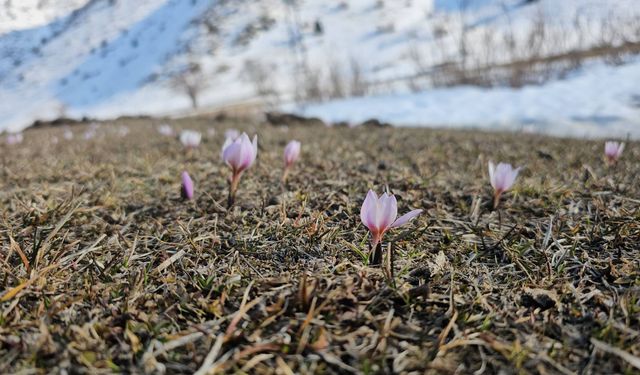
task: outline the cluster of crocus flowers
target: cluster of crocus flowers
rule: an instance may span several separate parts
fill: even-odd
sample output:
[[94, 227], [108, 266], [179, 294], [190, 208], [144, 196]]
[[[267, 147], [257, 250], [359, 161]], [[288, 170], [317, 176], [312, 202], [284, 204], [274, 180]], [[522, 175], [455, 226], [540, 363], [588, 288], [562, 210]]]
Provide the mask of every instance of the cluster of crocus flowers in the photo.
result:
[[185, 130], [181, 132], [179, 140], [187, 150], [197, 148], [200, 144], [202, 137], [201, 133], [196, 131], [190, 130]]
[[181, 191], [181, 197], [186, 200], [192, 200], [194, 197], [194, 185], [193, 181], [189, 175], [187, 171], [183, 171], [181, 176], [182, 180]]
[[256, 159], [258, 150], [257, 141], [257, 134], [251, 141], [246, 133], [243, 133], [235, 139], [230, 137], [226, 139], [222, 149], [222, 160], [232, 169], [232, 174], [229, 180], [230, 184], [228, 200], [228, 208], [234, 204], [239, 181], [244, 171], [251, 167]]
[[609, 141], [605, 143], [605, 150], [604, 150], [606, 161], [611, 165], [616, 163], [620, 157], [624, 149], [625, 145], [626, 144], [613, 141]]
[[22, 143], [24, 138], [23, 137], [22, 133], [10, 133], [12, 134], [8, 134], [6, 138], [6, 143], [9, 145], [14, 145]]
[[286, 146], [284, 150], [284, 161], [285, 165], [283, 174], [282, 179], [283, 183], [285, 183], [290, 169], [298, 158], [299, 158], [301, 150], [301, 143], [295, 140], [291, 140]]
[[493, 201], [494, 210], [498, 206], [501, 195], [512, 187], [516, 179], [521, 168], [513, 168], [511, 164], [505, 163], [500, 163], [496, 166], [491, 160], [488, 165], [490, 182], [494, 190], [494, 203]]
[[379, 198], [374, 191], [370, 189], [361, 207], [361, 222], [368, 228], [372, 235], [371, 244], [371, 264], [380, 264], [381, 260], [381, 243], [383, 236], [389, 229], [401, 226], [407, 223], [421, 213], [421, 209], [413, 210], [397, 219], [397, 200], [393, 194], [383, 193]]

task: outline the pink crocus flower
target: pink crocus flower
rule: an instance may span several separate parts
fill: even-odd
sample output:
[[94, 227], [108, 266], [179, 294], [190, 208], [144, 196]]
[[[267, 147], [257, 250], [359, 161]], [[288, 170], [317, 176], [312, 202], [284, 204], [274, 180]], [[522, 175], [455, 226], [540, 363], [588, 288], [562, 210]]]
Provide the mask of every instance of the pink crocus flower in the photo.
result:
[[240, 136], [240, 132], [238, 130], [234, 129], [229, 129], [225, 131], [224, 135], [225, 139], [229, 139], [230, 137], [233, 141], [234, 140]]
[[289, 170], [299, 157], [301, 149], [301, 143], [295, 140], [291, 140], [286, 146], [284, 150], [284, 158], [285, 166], [282, 179], [285, 183], [289, 172]]
[[372, 235], [371, 247], [374, 252], [379, 243], [380, 243], [385, 232], [392, 228], [398, 227], [407, 223], [418, 215], [423, 211], [420, 209], [413, 210], [397, 219], [397, 200], [393, 194], [383, 193], [379, 198], [374, 191], [370, 189], [361, 207], [361, 222], [368, 228]]
[[23, 142], [23, 137], [22, 133], [13, 133], [6, 136], [6, 143], [9, 145], [14, 145], [19, 144]]
[[232, 175], [230, 179], [230, 185], [228, 205], [229, 207], [233, 204], [239, 181], [243, 172], [252, 166], [257, 156], [258, 149], [257, 144], [257, 135], [255, 135], [252, 142], [246, 133], [242, 133], [237, 139], [227, 138], [222, 149], [222, 156], [223, 160], [232, 170]]
[[489, 161], [489, 176], [491, 185], [494, 190], [494, 208], [498, 207], [499, 200], [501, 195], [512, 187], [516, 179], [521, 168], [513, 168], [509, 163], [500, 163], [496, 166], [493, 162]]
[[613, 164], [617, 162], [623, 151], [626, 144], [613, 141], [609, 141], [605, 143], [605, 156], [609, 164]]
[[164, 136], [172, 136], [174, 135], [174, 131], [170, 125], [166, 124], [161, 124], [157, 129], [160, 134]]
[[190, 130], [183, 130], [180, 135], [180, 142], [188, 149], [192, 149], [198, 147], [200, 144], [202, 137], [201, 133], [196, 131]]
[[287, 168], [291, 167], [293, 164], [300, 156], [301, 145], [300, 141], [292, 140], [286, 146], [284, 150], [284, 157], [286, 169]]
[[182, 178], [181, 195], [183, 199], [188, 200], [192, 200], [194, 196], [194, 184], [192, 180], [187, 171], [183, 171], [182, 174]]

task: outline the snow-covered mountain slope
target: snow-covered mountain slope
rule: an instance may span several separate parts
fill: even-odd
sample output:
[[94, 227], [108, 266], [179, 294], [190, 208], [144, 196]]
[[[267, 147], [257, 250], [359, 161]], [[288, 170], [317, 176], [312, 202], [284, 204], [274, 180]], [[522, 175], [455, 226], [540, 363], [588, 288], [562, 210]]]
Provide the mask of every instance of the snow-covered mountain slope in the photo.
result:
[[[356, 84], [365, 85], [371, 94], [407, 93], [416, 88], [411, 77], [432, 67], [457, 61], [463, 33], [468, 64], [491, 59], [492, 63], [507, 62], [527, 53], [531, 30], [544, 19], [544, 35], [558, 36], [557, 43], [541, 46], [540, 54], [560, 53], [608, 42], [614, 45], [640, 36], [640, 29], [632, 22], [640, 19], [640, 4], [635, 0], [537, 0], [530, 4], [524, 0], [168, 0], [5, 0], [0, 19], [0, 129], [18, 130], [36, 119], [70, 116], [112, 117], [124, 114], [171, 114], [189, 111], [191, 103], [186, 93], [186, 81], [197, 88], [197, 102], [205, 108], [253, 100], [261, 93], [262, 99], [278, 105], [289, 102], [317, 86], [336, 97], [355, 91]], [[181, 80], [187, 67], [196, 67], [194, 75]], [[567, 33], [576, 23], [584, 33]], [[486, 51], [488, 35], [492, 38], [490, 56]], [[613, 31], [609, 30], [611, 23], [624, 26]], [[597, 113], [597, 98], [592, 98], [591, 104]]]
[[620, 67], [614, 67], [598, 64], [565, 79], [540, 86], [533, 86], [520, 89], [504, 88], [487, 89], [464, 86], [454, 88], [436, 89], [418, 93], [364, 97], [338, 100], [301, 107], [289, 106], [288, 110], [306, 116], [320, 118], [329, 123], [346, 122], [352, 124], [358, 124], [373, 118], [406, 126], [459, 127], [521, 132], [533, 132], [560, 136], [640, 139], [640, 91], [637, 84], [640, 80], [640, 60]]
[[0, 35], [7, 32], [36, 27], [47, 24], [59, 17], [65, 16], [86, 4], [90, 0], [3, 0], [0, 4]]

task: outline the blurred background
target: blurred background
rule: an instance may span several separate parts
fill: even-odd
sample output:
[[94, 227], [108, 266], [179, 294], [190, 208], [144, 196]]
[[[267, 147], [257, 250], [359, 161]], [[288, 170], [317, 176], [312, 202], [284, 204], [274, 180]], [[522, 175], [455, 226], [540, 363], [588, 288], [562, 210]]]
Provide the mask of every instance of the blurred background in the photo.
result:
[[0, 0], [0, 129], [13, 132], [22, 130], [38, 119], [75, 118], [107, 119], [125, 115], [189, 116], [194, 114], [287, 112], [320, 118], [330, 123], [343, 122], [357, 124], [372, 118], [395, 125], [480, 128], [577, 136], [640, 137], [640, 0], [185, 0]]

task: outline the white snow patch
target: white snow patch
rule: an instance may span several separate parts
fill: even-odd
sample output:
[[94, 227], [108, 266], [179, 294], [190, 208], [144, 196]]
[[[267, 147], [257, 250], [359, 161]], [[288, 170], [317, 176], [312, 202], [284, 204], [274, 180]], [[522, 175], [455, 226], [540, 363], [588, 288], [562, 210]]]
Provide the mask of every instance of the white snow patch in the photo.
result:
[[590, 67], [568, 79], [554, 82], [541, 86], [531, 86], [520, 89], [503, 88], [495, 89], [486, 89], [471, 87], [441, 88], [413, 94], [393, 95], [357, 98], [333, 101], [299, 108], [290, 105], [283, 108], [307, 116], [318, 117], [330, 123], [345, 122], [357, 124], [373, 118], [399, 125], [412, 126], [473, 128], [543, 133], [560, 136], [624, 138], [628, 136], [640, 140], [640, 60], [621, 67], [599, 65]]

